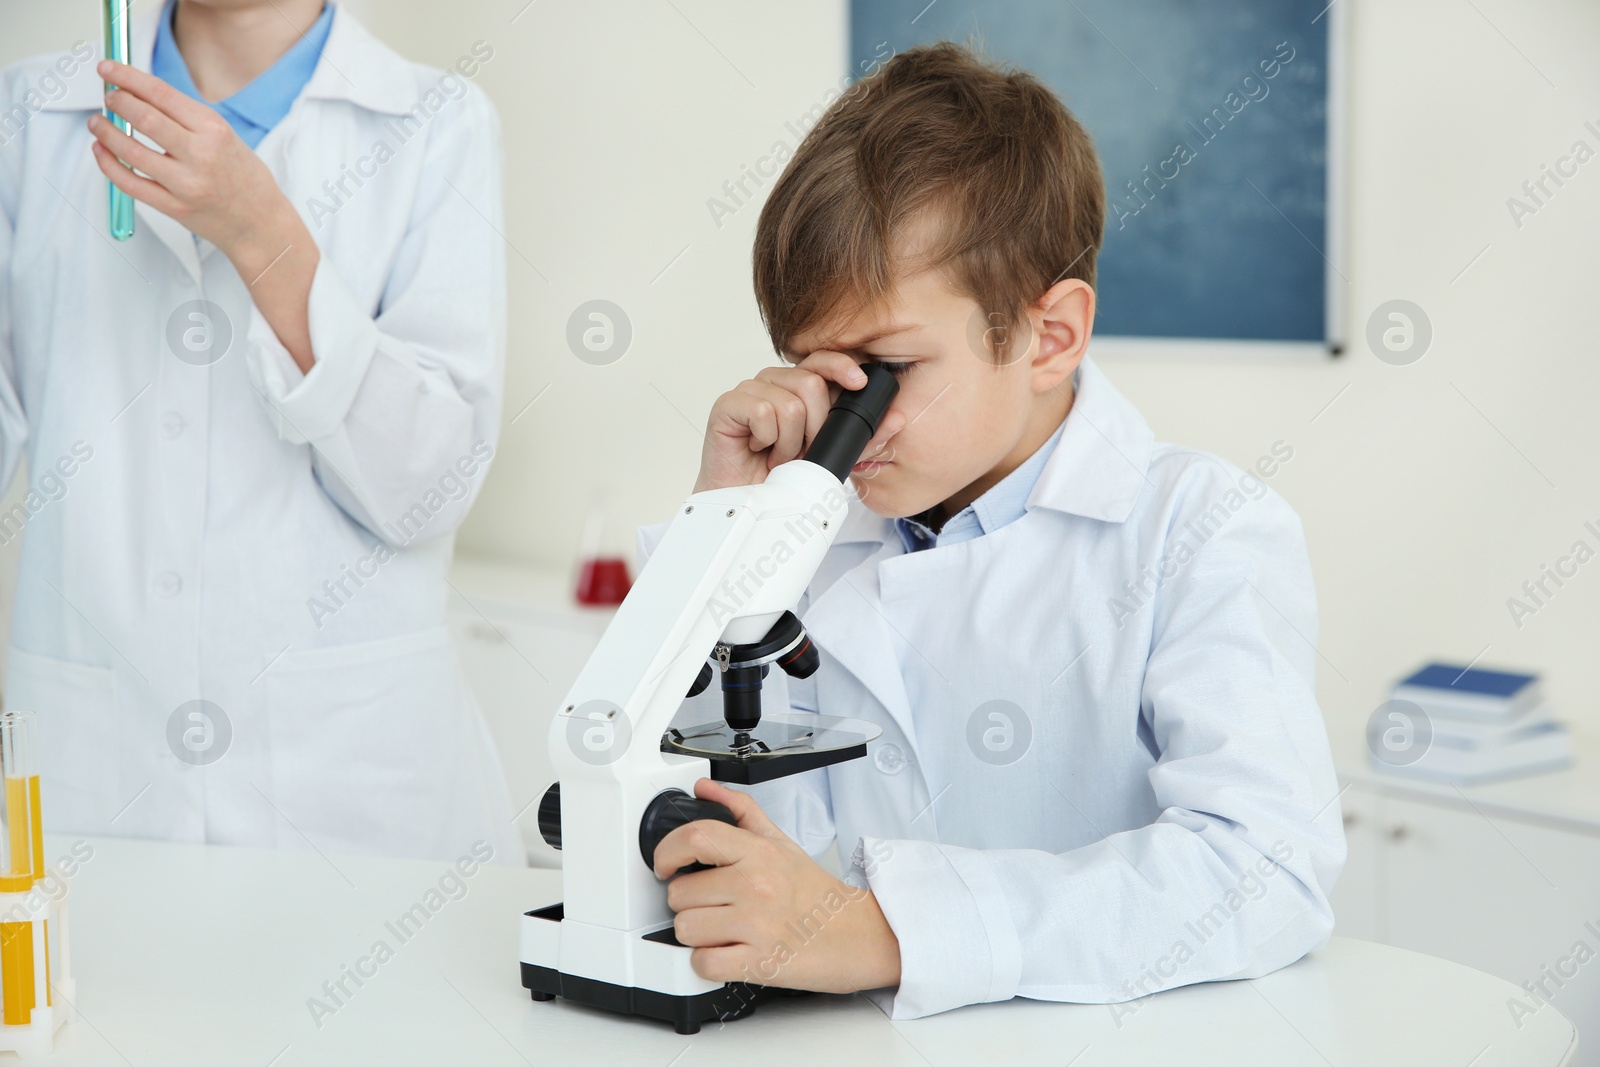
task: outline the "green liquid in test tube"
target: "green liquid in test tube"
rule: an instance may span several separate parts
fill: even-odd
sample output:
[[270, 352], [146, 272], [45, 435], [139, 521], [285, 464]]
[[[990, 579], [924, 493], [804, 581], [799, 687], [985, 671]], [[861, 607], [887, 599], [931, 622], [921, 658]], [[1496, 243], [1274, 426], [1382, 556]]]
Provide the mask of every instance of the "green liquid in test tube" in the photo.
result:
[[[131, 49], [129, 13], [129, 0], [104, 0], [105, 57], [114, 61], [129, 65]], [[134, 234], [134, 203], [129, 195], [108, 182], [109, 202], [109, 227], [111, 235], [119, 241], [127, 241]], [[104, 115], [120, 130], [131, 135], [129, 122], [107, 110]], [[107, 91], [115, 87], [107, 83]]]

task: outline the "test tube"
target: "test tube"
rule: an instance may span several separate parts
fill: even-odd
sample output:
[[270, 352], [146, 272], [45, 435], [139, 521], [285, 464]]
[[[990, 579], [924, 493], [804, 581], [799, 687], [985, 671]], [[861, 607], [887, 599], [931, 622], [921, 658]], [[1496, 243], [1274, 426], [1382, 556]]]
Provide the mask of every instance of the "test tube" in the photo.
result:
[[[130, 0], [103, 0], [103, 21], [106, 58], [125, 64], [131, 63], [131, 35], [129, 17]], [[129, 195], [108, 182], [109, 198], [109, 227], [111, 235], [120, 242], [132, 238], [134, 231], [134, 203]], [[123, 132], [132, 135], [131, 127], [125, 119], [106, 110], [104, 116]], [[107, 93], [116, 86], [106, 82]]]
[[[5, 787], [0, 792], [0, 819], [4, 824], [4, 832], [0, 834], [0, 893], [27, 893], [44, 871], [42, 824], [40, 808], [40, 784], [35, 747], [36, 715], [26, 711], [0, 712], [0, 773]], [[0, 1014], [5, 1025], [28, 1025], [35, 1002], [34, 943], [31, 921], [0, 921]]]

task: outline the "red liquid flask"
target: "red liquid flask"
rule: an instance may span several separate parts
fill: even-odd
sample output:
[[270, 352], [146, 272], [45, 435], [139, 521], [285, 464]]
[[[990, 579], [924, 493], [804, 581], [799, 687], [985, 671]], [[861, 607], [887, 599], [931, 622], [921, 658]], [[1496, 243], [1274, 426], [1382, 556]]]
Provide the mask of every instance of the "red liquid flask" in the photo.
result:
[[620, 557], [592, 557], [584, 560], [581, 566], [576, 589], [576, 598], [578, 603], [588, 606], [619, 606], [632, 586], [626, 561]]

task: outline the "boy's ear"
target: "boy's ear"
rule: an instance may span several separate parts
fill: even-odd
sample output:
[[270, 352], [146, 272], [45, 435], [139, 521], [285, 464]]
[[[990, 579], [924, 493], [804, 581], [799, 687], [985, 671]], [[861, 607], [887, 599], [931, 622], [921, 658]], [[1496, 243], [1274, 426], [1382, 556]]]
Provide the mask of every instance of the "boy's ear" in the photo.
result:
[[1075, 372], [1085, 354], [1092, 329], [1095, 306], [1095, 291], [1082, 279], [1068, 278], [1055, 283], [1035, 304], [1029, 313], [1038, 343], [1032, 365], [1036, 391], [1042, 392], [1056, 387]]

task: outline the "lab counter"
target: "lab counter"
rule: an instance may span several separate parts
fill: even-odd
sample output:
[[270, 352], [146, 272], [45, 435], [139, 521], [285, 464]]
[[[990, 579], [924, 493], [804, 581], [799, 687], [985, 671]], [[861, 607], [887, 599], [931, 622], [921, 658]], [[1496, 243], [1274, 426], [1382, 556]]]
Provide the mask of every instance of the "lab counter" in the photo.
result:
[[535, 1004], [518, 983], [518, 914], [560, 899], [559, 871], [429, 862], [47, 835], [47, 860], [79, 856], [70, 881], [69, 916], [78, 1018], [59, 1031], [51, 1064], [302, 1067], [313, 1064], [648, 1065], [908, 1064], [1193, 1064], [1362, 1065], [1395, 1064], [1556, 1065], [1570, 1062], [1578, 1041], [1573, 1025], [1550, 1005], [1514, 1020], [1507, 1003], [1528, 998], [1508, 982], [1432, 957], [1339, 936], [1307, 959], [1261, 979], [1184, 987], [1119, 1008], [1024, 1001], [975, 1006], [920, 1020], [893, 1022], [862, 996], [814, 995], [768, 1001], [746, 1018], [683, 1037], [664, 1024], [556, 1002]]

